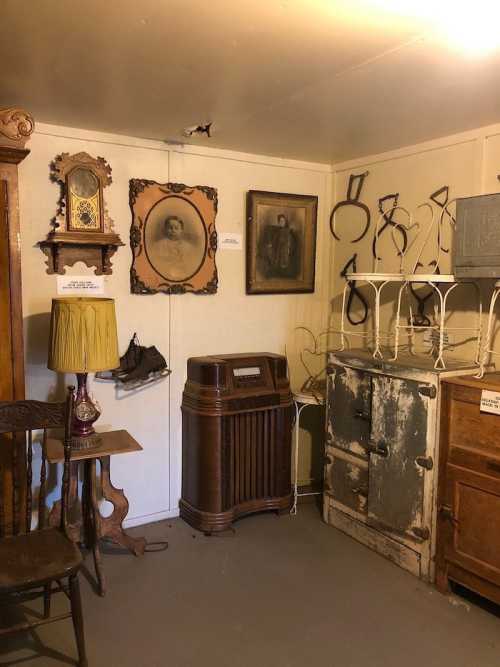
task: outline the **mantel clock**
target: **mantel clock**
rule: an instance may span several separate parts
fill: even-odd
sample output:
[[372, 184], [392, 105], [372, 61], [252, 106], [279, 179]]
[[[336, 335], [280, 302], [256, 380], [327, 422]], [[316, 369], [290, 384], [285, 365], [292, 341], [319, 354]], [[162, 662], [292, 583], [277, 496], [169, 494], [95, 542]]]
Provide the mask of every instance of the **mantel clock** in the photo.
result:
[[89, 267], [94, 266], [96, 275], [112, 273], [111, 258], [118, 246], [123, 245], [118, 235], [114, 232], [113, 223], [107, 212], [103, 196], [103, 189], [112, 182], [110, 167], [102, 157], [94, 158], [84, 152], [70, 156], [67, 152], [57, 156], [52, 165], [52, 180], [59, 182], [62, 190], [58, 211], [52, 223], [53, 227], [46, 240], [40, 242], [41, 249], [47, 256], [47, 274], [58, 273], [63, 275], [66, 266], [70, 266], [81, 260]]

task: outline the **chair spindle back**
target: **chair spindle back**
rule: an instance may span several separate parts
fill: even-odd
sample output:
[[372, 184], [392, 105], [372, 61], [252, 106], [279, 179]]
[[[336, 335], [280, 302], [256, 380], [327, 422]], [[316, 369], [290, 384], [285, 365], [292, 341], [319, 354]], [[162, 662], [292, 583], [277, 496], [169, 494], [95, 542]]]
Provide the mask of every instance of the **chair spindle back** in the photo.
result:
[[[64, 451], [65, 457], [61, 498], [61, 525], [65, 526], [66, 504], [69, 482], [69, 467], [71, 451], [71, 430], [74, 396], [74, 388], [69, 386], [66, 402], [52, 403], [29, 400], [15, 401], [0, 401], [0, 447], [11, 447], [11, 461], [7, 469], [0, 469], [0, 537], [3, 537], [9, 524], [13, 535], [30, 532], [32, 528], [33, 494], [33, 456], [34, 446], [33, 431], [42, 431], [41, 446], [41, 461], [38, 498], [38, 529], [46, 528], [47, 462], [47, 454], [46, 449], [48, 429], [59, 428], [64, 429]], [[4, 483], [9, 478], [11, 489], [10, 514], [5, 499], [5, 488]]]

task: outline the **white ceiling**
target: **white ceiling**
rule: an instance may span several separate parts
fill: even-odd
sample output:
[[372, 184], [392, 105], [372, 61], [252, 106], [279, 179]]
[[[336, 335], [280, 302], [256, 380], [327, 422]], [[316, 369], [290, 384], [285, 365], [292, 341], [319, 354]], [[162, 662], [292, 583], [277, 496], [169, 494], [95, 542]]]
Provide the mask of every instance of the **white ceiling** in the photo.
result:
[[[36, 0], [27, 4], [14, 0], [2, 0], [0, 14], [0, 106], [20, 105], [32, 112], [38, 121], [141, 137], [195, 143], [254, 153], [330, 163], [385, 150], [500, 121], [499, 55], [470, 60], [432, 38], [418, 38], [426, 28], [422, 23], [388, 16], [370, 9], [371, 0], [84, 0]], [[214, 137], [185, 139], [182, 128], [209, 121], [214, 121]]]

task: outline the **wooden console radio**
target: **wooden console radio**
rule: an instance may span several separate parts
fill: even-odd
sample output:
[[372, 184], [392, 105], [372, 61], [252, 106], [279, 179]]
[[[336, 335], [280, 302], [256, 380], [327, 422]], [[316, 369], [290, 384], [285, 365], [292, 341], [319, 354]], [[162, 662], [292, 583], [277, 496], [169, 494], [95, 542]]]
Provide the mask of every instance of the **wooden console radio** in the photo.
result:
[[287, 362], [284, 356], [268, 353], [255, 354], [235, 354], [188, 358], [187, 378], [182, 401], [183, 436], [181, 517], [194, 527], [206, 533], [225, 530], [240, 516], [264, 510], [287, 511], [291, 505], [291, 453], [292, 399], [287, 373]]

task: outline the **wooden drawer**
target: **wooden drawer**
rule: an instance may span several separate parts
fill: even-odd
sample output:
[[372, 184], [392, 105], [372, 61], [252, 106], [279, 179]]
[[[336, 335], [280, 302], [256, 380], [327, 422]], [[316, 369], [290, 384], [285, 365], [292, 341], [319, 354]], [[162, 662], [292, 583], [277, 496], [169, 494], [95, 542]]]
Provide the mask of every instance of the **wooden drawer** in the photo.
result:
[[455, 446], [451, 448], [448, 458], [448, 463], [458, 467], [470, 470], [491, 477], [500, 476], [500, 451], [492, 449], [491, 451], [485, 448], [481, 450], [467, 447]]
[[453, 456], [453, 448], [457, 447], [475, 450], [482, 450], [486, 454], [500, 457], [500, 415], [480, 412], [481, 389], [465, 386], [451, 385], [449, 408], [449, 439], [450, 457]]

